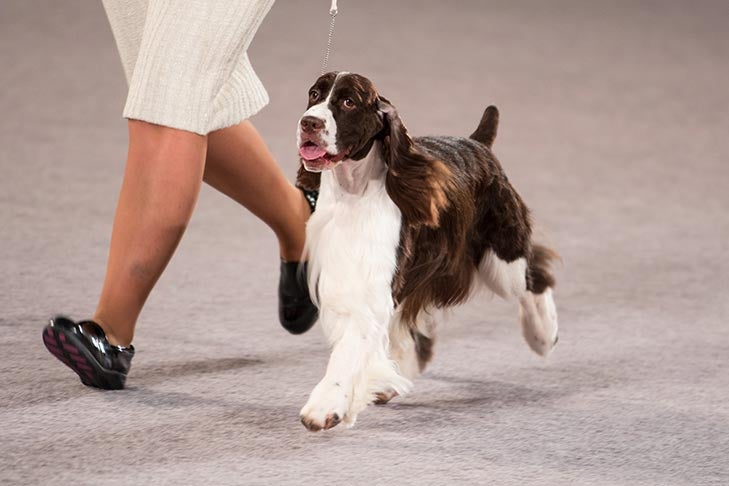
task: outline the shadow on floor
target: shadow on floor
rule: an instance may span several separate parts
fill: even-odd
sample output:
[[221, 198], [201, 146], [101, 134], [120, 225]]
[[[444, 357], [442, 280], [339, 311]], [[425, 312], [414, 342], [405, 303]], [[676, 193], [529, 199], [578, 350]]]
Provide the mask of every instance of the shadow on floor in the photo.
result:
[[161, 363], [153, 366], [145, 365], [133, 370], [135, 384], [146, 385], [162, 382], [167, 378], [175, 378], [183, 376], [189, 376], [224, 372], [262, 364], [264, 361], [260, 359], [250, 358], [218, 358], [184, 362]]

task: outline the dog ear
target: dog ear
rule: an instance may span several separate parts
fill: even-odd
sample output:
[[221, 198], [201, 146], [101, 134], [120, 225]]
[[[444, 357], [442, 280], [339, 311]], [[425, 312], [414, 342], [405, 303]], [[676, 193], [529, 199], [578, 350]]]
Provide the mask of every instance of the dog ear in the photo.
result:
[[386, 179], [386, 191], [401, 211], [405, 224], [416, 226], [423, 225], [431, 227], [438, 227], [441, 212], [448, 206], [447, 190], [451, 180], [451, 172], [443, 162], [425, 153], [416, 146], [393, 105], [386, 98], [378, 97], [378, 111], [382, 114], [384, 126], [382, 134], [384, 159], [388, 167]]
[[300, 162], [296, 180], [296, 186], [297, 186], [310, 191], [318, 191], [320, 187], [321, 173], [317, 173], [311, 172], [306, 170], [304, 166]]

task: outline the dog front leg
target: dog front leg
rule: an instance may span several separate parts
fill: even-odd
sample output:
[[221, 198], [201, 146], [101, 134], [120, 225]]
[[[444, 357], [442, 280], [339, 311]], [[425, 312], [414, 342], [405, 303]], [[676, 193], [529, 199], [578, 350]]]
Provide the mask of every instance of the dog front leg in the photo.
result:
[[301, 421], [308, 430], [315, 431], [332, 428], [343, 420], [349, 426], [353, 425], [357, 414], [363, 407], [351, 408], [352, 404], [363, 402], [362, 392], [366, 393], [366, 374], [373, 355], [381, 353], [387, 342], [386, 327], [366, 318], [341, 315], [331, 316], [322, 315], [322, 324], [333, 343], [333, 348], [325, 375], [312, 391], [308, 401], [300, 413]]

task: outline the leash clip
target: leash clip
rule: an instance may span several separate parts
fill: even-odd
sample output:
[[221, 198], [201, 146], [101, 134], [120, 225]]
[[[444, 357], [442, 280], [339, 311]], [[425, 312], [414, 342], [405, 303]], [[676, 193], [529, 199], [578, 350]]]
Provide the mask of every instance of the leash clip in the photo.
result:
[[335, 19], [338, 12], [337, 4], [337, 0], [332, 0], [331, 2], [330, 13], [331, 19], [325, 53], [322, 65], [321, 73], [322, 75], [326, 73], [328, 67], [328, 63], [332, 46], [333, 35], [334, 31]]

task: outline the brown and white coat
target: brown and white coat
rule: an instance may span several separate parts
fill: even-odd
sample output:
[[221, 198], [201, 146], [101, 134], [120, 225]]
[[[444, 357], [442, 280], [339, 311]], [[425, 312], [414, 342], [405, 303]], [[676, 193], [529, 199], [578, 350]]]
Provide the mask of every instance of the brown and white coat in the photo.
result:
[[351, 426], [367, 404], [385, 401], [410, 389], [413, 380], [431, 359], [435, 327], [431, 311], [460, 304], [469, 298], [476, 283], [482, 283], [500, 297], [519, 301], [519, 317], [526, 342], [537, 354], [546, 355], [557, 341], [557, 315], [551, 289], [555, 281], [548, 268], [556, 253], [532, 242], [529, 210], [511, 185], [491, 150], [498, 123], [498, 110], [489, 106], [471, 138], [445, 137], [410, 137], [391, 102], [378, 94], [373, 84], [364, 76], [344, 72], [323, 74], [310, 89], [308, 108], [298, 123], [297, 140], [302, 163], [297, 180], [299, 185], [320, 191], [317, 207], [307, 226], [307, 249], [312, 297], [319, 305], [321, 326], [333, 349], [325, 376], [314, 389], [301, 412], [302, 423], [310, 430], [329, 429], [341, 421]]

